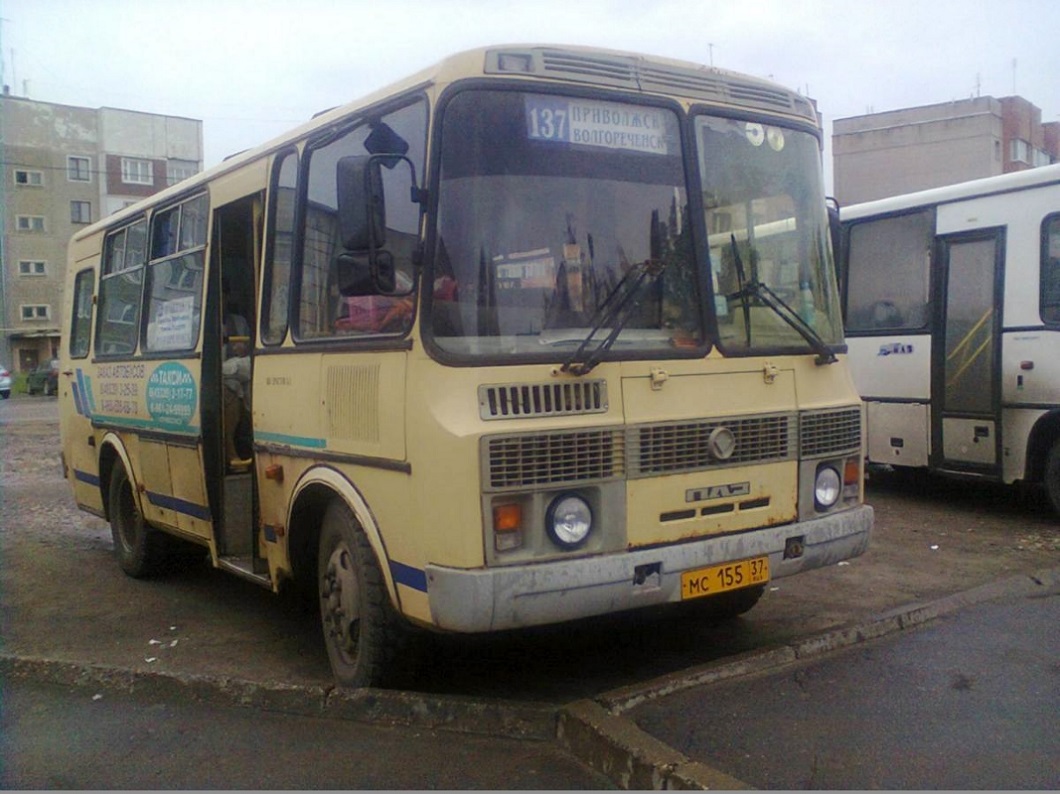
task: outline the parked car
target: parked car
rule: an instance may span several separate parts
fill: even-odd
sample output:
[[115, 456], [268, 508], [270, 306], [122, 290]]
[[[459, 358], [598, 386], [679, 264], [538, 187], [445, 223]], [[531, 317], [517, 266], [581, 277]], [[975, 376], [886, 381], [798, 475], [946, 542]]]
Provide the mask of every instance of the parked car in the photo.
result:
[[58, 359], [53, 359], [49, 362], [41, 365], [27, 375], [27, 391], [31, 395], [39, 393], [50, 396], [58, 394], [58, 383], [59, 363]]
[[7, 399], [10, 397], [12, 380], [10, 372], [2, 365], [0, 365], [0, 396], [3, 399]]

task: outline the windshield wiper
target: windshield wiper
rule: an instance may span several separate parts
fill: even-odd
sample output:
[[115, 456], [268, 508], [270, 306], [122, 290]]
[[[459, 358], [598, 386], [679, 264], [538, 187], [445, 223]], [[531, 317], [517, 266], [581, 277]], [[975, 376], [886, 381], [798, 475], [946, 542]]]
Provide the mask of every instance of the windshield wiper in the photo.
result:
[[[604, 353], [612, 347], [639, 303], [633, 299], [638, 295], [645, 280], [650, 277], [653, 282], [665, 267], [661, 260], [649, 259], [632, 266], [609, 292], [597, 309], [589, 332], [572, 355], [561, 366], [560, 371], [579, 376], [586, 375], [600, 363]], [[582, 361], [582, 356], [598, 332], [607, 325], [611, 327], [610, 334]]]
[[752, 274], [751, 280], [745, 282], [745, 275], [735, 236], [731, 234], [731, 243], [738, 282], [738, 291], [725, 297], [742, 299], [748, 348], [751, 344], [750, 298], [755, 298], [768, 307], [787, 324], [803, 337], [817, 354], [815, 362], [818, 366], [834, 363], [839, 360], [816, 330], [782, 299], [766, 285], [757, 280], [756, 274]]

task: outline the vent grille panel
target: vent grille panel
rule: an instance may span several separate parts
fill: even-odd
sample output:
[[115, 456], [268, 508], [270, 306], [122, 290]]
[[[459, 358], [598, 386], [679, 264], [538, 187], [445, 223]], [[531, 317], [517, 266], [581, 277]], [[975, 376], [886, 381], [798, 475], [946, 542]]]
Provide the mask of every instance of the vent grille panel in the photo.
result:
[[497, 437], [488, 438], [488, 444], [486, 481], [490, 489], [504, 489], [606, 480], [622, 477], [625, 469], [624, 438], [621, 430], [604, 429], [597, 430]]
[[484, 420], [605, 413], [608, 408], [606, 380], [590, 381], [573, 381], [550, 383], [526, 384], [486, 385], [479, 387], [480, 417]]
[[800, 454], [804, 458], [830, 455], [859, 449], [861, 444], [861, 407], [853, 407], [836, 410], [806, 413], [801, 416]]

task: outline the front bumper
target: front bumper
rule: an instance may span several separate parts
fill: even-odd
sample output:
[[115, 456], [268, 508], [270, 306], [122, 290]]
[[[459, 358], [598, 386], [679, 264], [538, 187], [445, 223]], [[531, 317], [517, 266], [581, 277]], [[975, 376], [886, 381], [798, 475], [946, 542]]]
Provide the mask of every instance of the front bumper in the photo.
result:
[[[873, 509], [865, 504], [856, 508], [806, 521], [662, 547], [527, 565], [469, 570], [427, 565], [426, 570], [429, 603], [433, 622], [438, 629], [469, 633], [486, 632], [559, 622], [681, 600], [680, 576], [683, 571], [768, 555], [772, 579], [834, 564], [861, 555], [867, 548], [873, 523]], [[787, 540], [801, 537], [804, 555], [793, 559], [783, 558]], [[646, 570], [654, 573], [646, 577], [638, 576]]]

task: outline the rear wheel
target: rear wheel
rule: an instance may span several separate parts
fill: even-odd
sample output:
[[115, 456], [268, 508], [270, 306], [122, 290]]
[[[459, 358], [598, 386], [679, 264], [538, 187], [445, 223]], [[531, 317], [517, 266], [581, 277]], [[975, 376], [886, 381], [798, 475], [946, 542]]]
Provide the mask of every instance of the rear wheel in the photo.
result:
[[123, 465], [117, 463], [111, 477], [109, 493], [109, 503], [110, 521], [117, 560], [123, 572], [134, 578], [146, 578], [158, 574], [165, 567], [169, 557], [169, 545], [167, 536], [146, 524], [138, 507], [132, 484]]
[[408, 674], [412, 663], [411, 629], [397, 613], [391, 604], [384, 579], [369, 542], [346, 504], [337, 498], [329, 505], [322, 523], [318, 560], [318, 591], [324, 639], [333, 672], [340, 685], [353, 687], [394, 686]]
[[1055, 512], [1060, 515], [1060, 439], [1052, 444], [1047, 458], [1044, 476], [1044, 483], [1047, 494]]

